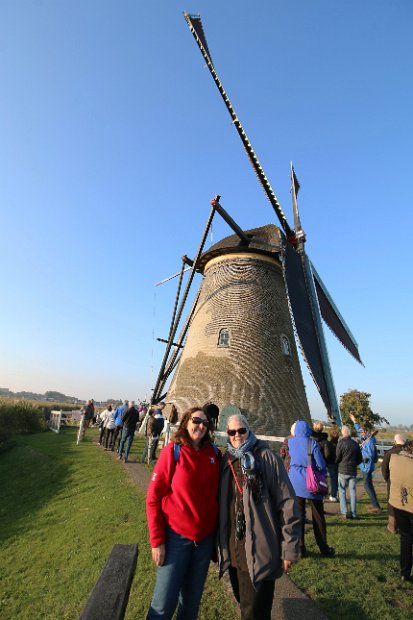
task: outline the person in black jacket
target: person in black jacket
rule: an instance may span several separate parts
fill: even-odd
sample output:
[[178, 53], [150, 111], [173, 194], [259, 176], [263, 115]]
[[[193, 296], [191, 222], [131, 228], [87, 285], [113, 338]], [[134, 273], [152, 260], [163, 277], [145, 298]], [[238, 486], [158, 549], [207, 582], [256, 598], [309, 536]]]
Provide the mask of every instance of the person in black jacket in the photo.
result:
[[[356, 483], [357, 467], [362, 461], [362, 455], [358, 443], [351, 438], [351, 430], [347, 425], [341, 428], [342, 439], [338, 442], [336, 450], [336, 462], [338, 466], [339, 496], [341, 514], [343, 519], [350, 518], [357, 519], [356, 498]], [[347, 505], [346, 490], [347, 486], [349, 487], [350, 501], [350, 514], [347, 513]]]
[[[387, 495], [389, 498], [390, 490], [390, 459], [392, 454], [398, 453], [402, 450], [406, 440], [403, 434], [396, 434], [394, 437], [395, 445], [389, 450], [385, 452], [382, 463], [381, 468], [382, 474], [384, 479], [387, 483]], [[388, 520], [387, 529], [390, 533], [395, 534], [398, 532], [397, 528], [394, 508], [388, 503]]]
[[129, 401], [128, 408], [122, 416], [123, 427], [122, 434], [119, 446], [118, 452], [119, 456], [118, 457], [121, 461], [123, 457], [123, 450], [126, 442], [126, 444], [124, 459], [125, 464], [128, 460], [128, 458], [131, 447], [133, 441], [136, 428], [139, 418], [139, 414], [137, 409], [135, 406], [134, 401]]

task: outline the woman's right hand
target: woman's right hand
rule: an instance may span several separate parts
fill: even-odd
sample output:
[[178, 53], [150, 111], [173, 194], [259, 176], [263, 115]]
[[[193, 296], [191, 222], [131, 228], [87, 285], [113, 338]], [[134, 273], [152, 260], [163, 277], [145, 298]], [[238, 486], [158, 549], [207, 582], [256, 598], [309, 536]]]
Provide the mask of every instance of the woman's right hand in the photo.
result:
[[165, 556], [165, 544], [162, 544], [157, 547], [153, 548], [152, 549], [152, 558], [156, 566], [161, 566], [164, 564]]

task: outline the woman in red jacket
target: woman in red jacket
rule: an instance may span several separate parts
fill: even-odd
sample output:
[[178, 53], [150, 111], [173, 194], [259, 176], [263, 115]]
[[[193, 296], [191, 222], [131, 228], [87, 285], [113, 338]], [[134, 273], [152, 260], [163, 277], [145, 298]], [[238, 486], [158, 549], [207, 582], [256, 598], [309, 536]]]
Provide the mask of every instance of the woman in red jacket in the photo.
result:
[[147, 495], [146, 505], [152, 557], [158, 568], [155, 588], [147, 620], [158, 619], [170, 620], [179, 601], [177, 620], [196, 620], [210, 560], [215, 548], [215, 538], [218, 522], [219, 453], [211, 440], [212, 423], [203, 409], [199, 407], [193, 407], [184, 413], [174, 440], [162, 450], [152, 476]]

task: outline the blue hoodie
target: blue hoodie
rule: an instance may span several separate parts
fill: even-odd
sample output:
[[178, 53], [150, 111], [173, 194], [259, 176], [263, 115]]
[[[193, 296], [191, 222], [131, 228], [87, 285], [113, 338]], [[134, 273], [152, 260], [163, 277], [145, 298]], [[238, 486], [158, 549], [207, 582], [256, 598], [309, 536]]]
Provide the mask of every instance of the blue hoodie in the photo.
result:
[[122, 416], [125, 411], [126, 411], [128, 407], [127, 403], [122, 404], [124, 405], [119, 405], [116, 409], [114, 413], [114, 417], [116, 426], [123, 426]]
[[297, 496], [302, 498], [322, 500], [324, 496], [319, 496], [312, 494], [307, 490], [306, 483], [306, 471], [308, 463], [308, 440], [311, 439], [311, 448], [313, 457], [313, 461], [319, 470], [326, 474], [326, 464], [317, 442], [311, 438], [311, 429], [305, 420], [298, 420], [295, 425], [294, 436], [288, 439], [288, 448], [291, 460], [289, 474], [290, 480]]

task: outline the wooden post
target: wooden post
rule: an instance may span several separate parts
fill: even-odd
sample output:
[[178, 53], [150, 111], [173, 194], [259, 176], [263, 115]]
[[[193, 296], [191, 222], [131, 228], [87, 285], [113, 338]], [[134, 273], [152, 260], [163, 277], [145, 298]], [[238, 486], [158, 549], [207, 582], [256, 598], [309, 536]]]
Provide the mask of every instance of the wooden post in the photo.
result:
[[110, 555], [95, 586], [92, 591], [88, 601], [80, 616], [80, 620], [123, 620], [128, 602], [131, 584], [135, 573], [138, 555], [138, 544], [125, 545], [117, 544], [113, 547]]

